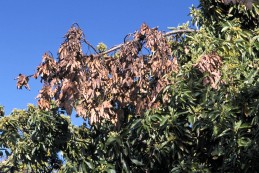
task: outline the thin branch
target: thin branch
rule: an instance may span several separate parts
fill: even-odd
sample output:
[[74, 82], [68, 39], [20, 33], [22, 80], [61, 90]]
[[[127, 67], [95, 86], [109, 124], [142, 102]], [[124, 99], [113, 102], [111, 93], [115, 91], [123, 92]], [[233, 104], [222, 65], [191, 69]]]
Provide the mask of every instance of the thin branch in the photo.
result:
[[[18, 77], [15, 78], [14, 79], [14, 80], [18, 80], [19, 79], [19, 76], [21, 76], [22, 75], [21, 72], [18, 76]], [[29, 78], [35, 75], [29, 75], [24, 77], [28, 78], [27, 77]]]
[[87, 39], [83, 39], [83, 43], [84, 42], [95, 51], [96, 54], [99, 54], [95, 48], [87, 41], [85, 40]]
[[[184, 33], [188, 33], [195, 32], [198, 30], [188, 29], [178, 29], [180, 30], [175, 30], [164, 33], [163, 36], [167, 37], [168, 36], [175, 34]], [[124, 43], [122, 43], [118, 45], [113, 47], [110, 49], [106, 51], [99, 54], [100, 56], [101, 54], [101, 56], [112, 52], [118, 49], [119, 49], [124, 45], [126, 44]], [[154, 28], [157, 29], [157, 28], [158, 27]]]

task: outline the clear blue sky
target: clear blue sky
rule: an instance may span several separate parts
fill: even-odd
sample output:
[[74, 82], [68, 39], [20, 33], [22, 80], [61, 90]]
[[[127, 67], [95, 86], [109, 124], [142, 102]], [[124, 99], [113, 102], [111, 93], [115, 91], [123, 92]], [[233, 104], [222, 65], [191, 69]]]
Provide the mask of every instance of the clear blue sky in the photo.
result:
[[[94, 0], [90, 1], [84, 0], [76, 0], [72, 1], [64, 0], [44, 0], [40, 1], [30, 0], [18, 1], [10, 0], [0, 1], [0, 60], [0, 105], [3, 105], [7, 114], [9, 114], [13, 108], [25, 109], [28, 103], [36, 104], [36, 97], [41, 87], [40, 81], [31, 79], [30, 83], [31, 91], [16, 89], [16, 81], [13, 79], [20, 73], [28, 75], [34, 73], [37, 66], [41, 62], [41, 58], [44, 52], [51, 51], [55, 56], [62, 41], [64, 35], [73, 23], [78, 23], [83, 30], [88, 41], [95, 46], [100, 42], [104, 42], [109, 48], [122, 42], [125, 35], [138, 29], [143, 22], [147, 23], [151, 27], [159, 26], [159, 30], [168, 31], [167, 27], [180, 25], [190, 19], [189, 15], [189, 7], [198, 5], [198, 0], [133, 0], [129, 1], [115, 0]], [[72, 116], [72, 123], [77, 124], [82, 123], [82, 119]]]

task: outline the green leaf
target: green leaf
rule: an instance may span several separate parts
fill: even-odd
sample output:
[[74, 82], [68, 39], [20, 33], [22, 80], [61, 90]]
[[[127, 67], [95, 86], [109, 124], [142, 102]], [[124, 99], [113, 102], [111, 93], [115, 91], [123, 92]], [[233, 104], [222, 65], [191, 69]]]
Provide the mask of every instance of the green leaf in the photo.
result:
[[221, 32], [223, 32], [229, 29], [229, 26], [226, 26], [222, 28]]
[[106, 169], [107, 173], [115, 173], [117, 172], [113, 169]]
[[251, 139], [244, 137], [240, 137], [242, 138], [238, 139], [238, 146], [241, 147], [246, 147], [250, 145], [251, 143]]
[[160, 127], [164, 126], [167, 122], [169, 117], [170, 116], [165, 116], [161, 117], [161, 119], [162, 120], [160, 124]]
[[145, 165], [140, 161], [139, 161], [136, 159], [131, 159], [131, 161], [136, 165], [141, 166]]
[[236, 133], [239, 129], [242, 123], [241, 119], [240, 121], [236, 122], [235, 121], [234, 129]]
[[91, 169], [95, 168], [94, 167], [93, 163], [91, 162], [85, 161], [85, 164]]
[[223, 137], [229, 134], [230, 131], [231, 133], [231, 129], [229, 128], [226, 129], [222, 132], [215, 138], [218, 138]]
[[120, 146], [121, 142], [121, 141], [119, 137], [117, 136], [113, 137], [109, 137], [105, 144], [108, 146], [109, 145], [113, 143], [113, 142], [117, 142]]
[[138, 120], [134, 120], [131, 126], [131, 129], [134, 129], [139, 127], [140, 125], [141, 127], [141, 123], [142, 119], [136, 119]]
[[251, 125], [247, 123], [243, 123], [239, 128], [240, 129], [248, 129], [252, 127]]
[[27, 154], [24, 156], [29, 160], [31, 160], [31, 157]]

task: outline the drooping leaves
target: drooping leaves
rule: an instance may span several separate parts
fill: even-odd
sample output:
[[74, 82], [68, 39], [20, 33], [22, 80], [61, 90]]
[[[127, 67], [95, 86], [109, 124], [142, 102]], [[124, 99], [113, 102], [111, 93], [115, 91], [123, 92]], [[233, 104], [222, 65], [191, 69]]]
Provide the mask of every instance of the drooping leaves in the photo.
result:
[[[57, 62], [53, 57], [47, 53], [43, 54], [42, 62], [38, 67], [34, 77], [36, 78], [40, 77], [44, 85], [38, 96], [38, 104], [40, 108], [48, 110], [50, 106], [51, 101], [54, 100], [58, 106], [66, 110], [67, 114], [72, 114], [73, 107], [78, 114], [84, 118], [90, 117], [91, 122], [98, 122], [102, 118], [111, 120], [115, 122], [122, 120], [126, 110], [130, 110], [132, 114], [143, 115], [144, 112], [160, 103], [158, 96], [164, 88], [171, 83], [168, 77], [173, 73], [178, 73], [178, 65], [176, 57], [171, 57], [171, 50], [168, 42], [161, 32], [156, 29], [151, 29], [144, 23], [138, 32], [134, 33], [134, 39], [123, 46], [119, 51], [119, 58], [105, 55], [85, 55], [82, 51], [82, 44], [84, 40], [83, 34], [80, 28], [73, 25], [65, 36], [65, 40], [58, 51], [59, 55]], [[141, 52], [144, 47], [152, 52], [151, 56], [143, 54]]]

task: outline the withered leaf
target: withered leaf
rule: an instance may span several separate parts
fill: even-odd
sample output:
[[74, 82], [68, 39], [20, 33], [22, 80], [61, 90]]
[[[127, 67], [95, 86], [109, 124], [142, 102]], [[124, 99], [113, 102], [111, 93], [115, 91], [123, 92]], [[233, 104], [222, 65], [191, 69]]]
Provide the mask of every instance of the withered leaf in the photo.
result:
[[[57, 62], [49, 53], [45, 53], [42, 58], [42, 63], [38, 66], [37, 71], [34, 75], [35, 78], [40, 77], [44, 84], [38, 96], [38, 104], [41, 109], [49, 109], [51, 101], [54, 100], [57, 106], [64, 108], [68, 114], [71, 114], [74, 108], [78, 115], [89, 118], [91, 123], [97, 122], [103, 119], [108, 119], [119, 126], [124, 119], [125, 113], [123, 110], [130, 108], [135, 111], [133, 114], [142, 115], [147, 109], [159, 107], [161, 99], [167, 103], [171, 95], [165, 95], [162, 99], [160, 94], [171, 81], [163, 79], [166, 76], [179, 71], [179, 66], [176, 58], [171, 58], [171, 49], [167, 40], [159, 30], [149, 28], [146, 24], [143, 24], [138, 31], [134, 34], [133, 39], [122, 46], [116, 56], [103, 56], [87, 55], [82, 52], [82, 45], [84, 38], [82, 30], [78, 27], [72, 26], [67, 33], [64, 41], [59, 48]], [[217, 69], [221, 61], [216, 57], [209, 59], [214, 64], [208, 67], [206, 65], [208, 57], [207, 55], [197, 67], [205, 71], [212, 67], [217, 70], [209, 70], [214, 78], [220, 76]], [[28, 87], [28, 79], [23, 75], [18, 79], [17, 86], [19, 89], [23, 86]], [[141, 49], [147, 49], [151, 51], [150, 55], [145, 55], [141, 54]]]
[[17, 89], [22, 89], [23, 85], [27, 90], [30, 90], [29, 83], [28, 85], [29, 79], [29, 77], [22, 74], [19, 74], [17, 78], [16, 77], [17, 81]]

